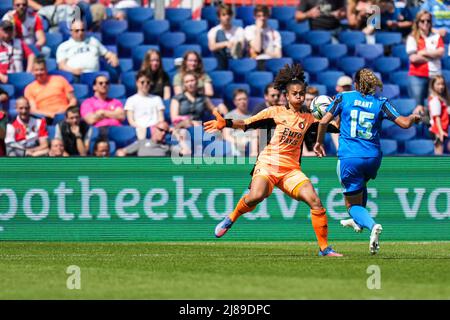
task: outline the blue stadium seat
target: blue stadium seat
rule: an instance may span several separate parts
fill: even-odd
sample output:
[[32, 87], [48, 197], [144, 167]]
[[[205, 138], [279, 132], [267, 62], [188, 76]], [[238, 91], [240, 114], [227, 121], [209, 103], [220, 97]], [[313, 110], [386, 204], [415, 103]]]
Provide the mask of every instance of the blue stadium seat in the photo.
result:
[[208, 28], [210, 29], [218, 24], [219, 24], [219, 20], [217, 16], [217, 7], [212, 5], [208, 6], [204, 5], [201, 10], [201, 19], [208, 21]]
[[4, 14], [11, 10], [13, 10], [13, 1], [11, 0], [4, 0], [0, 2], [0, 17], [3, 17]]
[[297, 41], [302, 41], [307, 33], [311, 30], [310, 29], [309, 21], [299, 22], [301, 23], [299, 23], [294, 20], [287, 23], [287, 30], [294, 32], [296, 35]]
[[48, 125], [46, 129], [47, 129], [48, 137], [48, 138], [50, 141], [54, 139], [56, 131], [56, 126], [54, 125]]
[[53, 119], [52, 124], [55, 125], [64, 120], [65, 120], [65, 112], [63, 112], [55, 114], [54, 118]]
[[168, 72], [174, 70], [175, 68], [174, 59], [172, 58], [161, 58], [164, 71]]
[[243, 20], [239, 19], [233, 19], [232, 21], [232, 25], [236, 27], [240, 27], [243, 28], [245, 27], [244, 24]]
[[112, 52], [116, 54], [117, 56], [118, 54], [118, 52], [117, 45], [105, 45], [105, 47], [107, 50]]
[[410, 140], [405, 142], [405, 153], [410, 154], [421, 156], [432, 155], [434, 155], [434, 145], [432, 140], [428, 139], [413, 139], [415, 140]]
[[249, 96], [248, 108], [251, 113], [254, 110], [255, 106], [260, 104], [264, 102], [265, 101], [264, 98], [260, 97]]
[[312, 75], [315, 80], [315, 75], [320, 72], [325, 71], [329, 66], [329, 62], [327, 58], [321, 57], [308, 57], [303, 60], [303, 64], [304, 70], [305, 70]]
[[447, 84], [447, 87], [450, 83], [450, 70], [443, 69], [442, 71], [442, 75], [444, 78]]
[[49, 33], [46, 33], [46, 41], [45, 45], [51, 49], [51, 57], [55, 57], [57, 48], [63, 41], [63, 36], [61, 33], [57, 32], [53, 32]]
[[[233, 98], [233, 94], [236, 89], [242, 89], [246, 91], [249, 96], [250, 94], [250, 87], [248, 84], [244, 83], [231, 83], [227, 85], [226, 86], [224, 92], [224, 97], [225, 103], [227, 106], [232, 104]], [[234, 104], [233, 107], [235, 107]]]
[[406, 116], [412, 113], [416, 107], [416, 103], [414, 99], [392, 99], [391, 102], [392, 104], [401, 115]]
[[254, 16], [254, 6], [247, 6], [243, 5], [236, 8], [236, 18], [239, 19], [243, 20], [245, 26], [249, 25], [254, 24], [255, 21]]
[[402, 65], [404, 69], [408, 69], [409, 67], [409, 56], [406, 51], [406, 47], [405, 44], [397, 44], [399, 45], [395, 45], [392, 49], [392, 56], [400, 58]]
[[290, 44], [292, 45], [285, 46], [283, 45], [284, 56], [290, 57], [296, 62], [302, 63], [303, 59], [311, 55], [312, 53], [312, 49], [311, 45], [307, 44]]
[[267, 25], [271, 28], [275, 30], [278, 30], [279, 28], [279, 24], [278, 20], [272, 19], [268, 19], [267, 21]]
[[174, 48], [174, 51], [173, 58], [183, 57], [186, 51], [194, 51], [200, 54], [202, 53], [201, 46], [197, 44], [182, 44]]
[[384, 50], [383, 46], [380, 44], [357, 44], [355, 48], [355, 55], [364, 58], [368, 64], [370, 64], [376, 59], [382, 56], [383, 56]]
[[318, 52], [319, 47], [325, 45], [329, 43], [331, 43], [331, 33], [327, 31], [323, 31], [315, 30], [313, 31], [307, 32], [304, 37], [305, 41], [308, 43]]
[[381, 133], [381, 138], [387, 138], [390, 136], [390, 132], [393, 127], [397, 125], [396, 124], [390, 121], [386, 120], [387, 121], [383, 121], [381, 127], [382, 128]]
[[181, 29], [186, 35], [186, 43], [192, 44], [196, 44], [198, 39], [199, 35], [208, 31], [208, 24], [206, 20], [186, 20], [188, 21], [183, 21], [181, 25]]
[[340, 71], [323, 71], [325, 72], [318, 73], [316, 77], [317, 77], [317, 81], [321, 84], [325, 85], [327, 88], [328, 95], [332, 96], [336, 93], [335, 89], [338, 78], [346, 74]]
[[388, 134], [391, 139], [395, 139], [400, 142], [402, 142], [413, 139], [416, 135], [416, 128], [417, 127], [413, 126], [408, 129], [404, 129], [396, 125], [393, 125], [389, 130]]
[[136, 93], [136, 88], [135, 79], [137, 72], [135, 71], [130, 71], [128, 72], [122, 73], [120, 77], [121, 81], [121, 83], [125, 86], [126, 90], [126, 96], [128, 96], [128, 97]]
[[101, 23], [101, 28], [100, 26], [103, 43], [104, 44], [115, 44], [117, 41], [117, 36], [128, 30], [128, 22], [124, 20], [106, 20]]
[[319, 93], [319, 95], [327, 95], [327, 87], [325, 85], [314, 83], [310, 84], [308, 84], [308, 87], [314, 87], [318, 89]]
[[140, 7], [136, 7], [138, 8], [132, 8], [126, 9], [126, 14], [129, 25], [129, 29], [132, 31], [139, 31], [142, 29], [142, 25], [147, 21], [153, 18], [154, 13], [152, 8]]
[[365, 66], [365, 62], [364, 58], [358, 57], [345, 57], [338, 60], [337, 63], [338, 68], [344, 72], [348, 75], [352, 75], [357, 71]]
[[204, 69], [206, 73], [212, 72], [213, 71], [217, 69], [218, 65], [217, 59], [214, 57], [206, 57], [202, 58]]
[[255, 70], [257, 66], [257, 63], [255, 59], [247, 58], [244, 58], [240, 59], [235, 59], [229, 60], [229, 69], [234, 73], [235, 77], [235, 81], [242, 82], [246, 81], [245, 80], [245, 75], [250, 72]]
[[143, 60], [147, 51], [152, 50], [160, 51], [159, 47], [155, 45], [141, 45], [132, 49], [132, 58], [133, 62], [134, 70], [139, 70], [141, 66]]
[[80, 83], [85, 84], [90, 88], [92, 88], [93, 83], [96, 78], [97, 77], [101, 75], [101, 76], [105, 76], [106, 78], [110, 79], [110, 76], [108, 72], [103, 71], [99, 71], [97, 72], [92, 72], [82, 73], [80, 76]]
[[335, 65], [337, 60], [347, 55], [348, 50], [346, 45], [344, 44], [328, 44], [320, 47], [320, 52], [321, 56], [328, 58], [330, 64]]
[[209, 73], [210, 77], [211, 77], [214, 90], [214, 96], [217, 97], [222, 97], [225, 88], [228, 84], [232, 83], [234, 79], [234, 74], [230, 71], [213, 71]]
[[6, 91], [7, 94], [10, 100], [11, 99], [14, 97], [15, 97], [15, 89], [13, 85], [11, 84], [0, 84], [0, 88], [1, 88], [5, 91]]
[[296, 39], [296, 35], [294, 32], [290, 31], [279, 31], [281, 37], [282, 47], [284, 47], [292, 44], [295, 43]]
[[377, 32], [379, 31], [375, 32], [375, 42], [386, 46], [389, 45], [393, 45], [400, 44], [402, 41], [402, 34], [399, 32]]
[[166, 19], [170, 22], [171, 30], [172, 31], [179, 31], [181, 27], [182, 22], [191, 19], [192, 16], [191, 9], [185, 8], [166, 8], [165, 11], [165, 15]]
[[394, 57], [379, 57], [374, 63], [374, 69], [379, 72], [385, 77], [387, 77], [392, 73], [396, 71], [401, 68], [401, 63], [400, 58]]
[[127, 58], [131, 56], [131, 52], [133, 48], [143, 44], [144, 40], [144, 37], [142, 32], [125, 32], [121, 34], [120, 34], [117, 39], [118, 53], [119, 57], [123, 58], [121, 57]]
[[395, 99], [399, 97], [400, 95], [400, 88], [398, 85], [394, 84], [384, 84], [383, 86], [383, 90], [381, 94], [383, 96], [389, 99]]
[[120, 84], [110, 84], [109, 92], [108, 97], [116, 99], [122, 99], [126, 98], [126, 89], [124, 85]]
[[51, 58], [47, 58], [46, 61], [46, 66], [48, 71], [50, 72], [56, 70], [58, 67], [56, 60], [57, 59]]
[[264, 94], [264, 90], [267, 85], [273, 81], [273, 75], [271, 72], [263, 71], [253, 71], [249, 73], [248, 73], [246, 77], [246, 82], [250, 85], [251, 89], [251, 96], [261, 96], [261, 98]]
[[89, 96], [90, 91], [88, 85], [84, 84], [73, 84], [74, 94], [77, 99], [77, 100], [84, 99], [88, 98]]
[[[450, 57], [448, 56], [444, 56], [442, 59], [442, 68], [446, 70], [450, 70]], [[447, 50], [446, 52], [448, 52]]]
[[133, 70], [133, 60], [130, 58], [120, 58], [119, 61], [119, 66], [121, 73], [131, 71]]
[[407, 96], [408, 94], [407, 90], [408, 88], [408, 71], [399, 71], [391, 73], [390, 78], [389, 78], [391, 83], [396, 84], [400, 87], [401, 93], [403, 96]]
[[270, 59], [266, 60], [265, 64], [265, 68], [267, 71], [271, 71], [275, 77], [281, 68], [282, 69], [286, 64], [290, 65], [293, 63], [293, 59], [289, 57], [286, 57], [284, 58]]
[[344, 31], [339, 33], [338, 38], [340, 43], [346, 44], [350, 51], [351, 54], [357, 44], [362, 44], [366, 42], [366, 38], [364, 33], [360, 31]]
[[68, 25], [66, 21], [62, 21], [58, 23], [58, 25], [59, 33], [62, 34], [63, 38], [63, 41], [65, 41], [69, 39], [71, 35], [70, 34], [69, 26]]
[[398, 145], [396, 140], [390, 139], [380, 139], [380, 143], [382, 152], [384, 156], [393, 155], [397, 154], [398, 150]]
[[273, 7], [272, 8], [271, 17], [279, 21], [280, 27], [282, 30], [286, 29], [289, 22], [295, 20], [294, 17], [295, 17], [296, 7], [292, 6], [275, 6]]
[[108, 139], [114, 141], [119, 149], [127, 146], [137, 140], [136, 133], [136, 129], [130, 126], [111, 126], [108, 130]]
[[144, 34], [144, 40], [145, 44], [157, 44], [162, 34], [167, 33], [170, 29], [170, 24], [168, 20], [150, 20], [146, 22], [145, 22], [143, 26], [142, 25], [142, 30]]
[[208, 46], [208, 42], [207, 33], [204, 33], [200, 35], [198, 39], [198, 44], [201, 46], [202, 50], [202, 57], [207, 57], [212, 56]]
[[162, 49], [162, 52], [164, 56], [168, 57], [172, 57], [174, 53], [174, 49], [179, 46], [185, 43], [186, 39], [185, 33], [181, 32], [166, 32], [160, 39], [159, 43]]
[[24, 91], [25, 87], [33, 81], [35, 80], [33, 74], [25, 72], [20, 72], [16, 73], [12, 73], [8, 74], [8, 84], [10, 84], [14, 86], [15, 92], [15, 96], [18, 97], [22, 96]]
[[69, 83], [73, 83], [74, 81], [74, 76], [69, 72], [57, 69], [56, 70], [50, 71], [49, 74], [52, 75], [59, 75], [64, 77]]

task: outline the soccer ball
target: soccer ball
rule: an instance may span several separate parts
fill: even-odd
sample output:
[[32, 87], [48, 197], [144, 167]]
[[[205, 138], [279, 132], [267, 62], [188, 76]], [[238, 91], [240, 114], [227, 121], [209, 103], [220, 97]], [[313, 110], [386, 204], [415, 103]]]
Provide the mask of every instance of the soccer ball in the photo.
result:
[[333, 100], [332, 98], [326, 95], [320, 95], [315, 97], [312, 101], [310, 105], [310, 110], [313, 115], [315, 118], [320, 120], [325, 115], [327, 107], [330, 105]]

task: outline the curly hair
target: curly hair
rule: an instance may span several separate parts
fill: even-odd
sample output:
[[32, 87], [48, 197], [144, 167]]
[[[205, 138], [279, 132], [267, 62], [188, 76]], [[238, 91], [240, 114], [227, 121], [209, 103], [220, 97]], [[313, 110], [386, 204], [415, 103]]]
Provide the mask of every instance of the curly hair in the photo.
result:
[[282, 92], [286, 92], [289, 85], [296, 84], [307, 86], [305, 79], [303, 68], [300, 64], [294, 62], [291, 66], [287, 64], [279, 71], [274, 81], [274, 88]]
[[364, 95], [374, 95], [376, 92], [377, 87], [381, 89], [382, 91], [383, 87], [383, 84], [379, 78], [369, 69], [365, 68], [361, 68], [363, 69], [358, 70], [355, 75], [355, 81], [358, 87], [358, 91]]

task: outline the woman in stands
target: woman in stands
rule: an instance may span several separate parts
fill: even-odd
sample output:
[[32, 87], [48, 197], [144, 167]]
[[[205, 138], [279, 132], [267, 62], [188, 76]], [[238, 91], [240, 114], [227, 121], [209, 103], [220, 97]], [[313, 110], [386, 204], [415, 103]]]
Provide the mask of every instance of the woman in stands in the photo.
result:
[[328, 245], [328, 229], [326, 212], [311, 182], [301, 170], [299, 162], [304, 135], [316, 120], [303, 106], [306, 88], [305, 78], [301, 65], [293, 64], [292, 66], [286, 65], [278, 74], [275, 80], [275, 88], [285, 93], [288, 103], [284, 106], [275, 106], [267, 108], [252, 117], [242, 120], [223, 119], [219, 113], [215, 111], [216, 120], [207, 121], [204, 125], [206, 131], [211, 132], [224, 129], [225, 127], [244, 130], [258, 126], [263, 122], [271, 122], [275, 124], [275, 130], [270, 142], [259, 155], [254, 169], [249, 193], [241, 198], [233, 212], [217, 225], [215, 232], [216, 237], [222, 237], [232, 226], [241, 215], [254, 210], [258, 204], [270, 195], [275, 185], [295, 200], [305, 202], [310, 208], [312, 224], [319, 244], [319, 256], [341, 256]]
[[198, 90], [203, 94], [207, 96], [213, 96], [214, 93], [211, 79], [207, 73], [205, 73], [201, 56], [197, 52], [193, 51], [187, 51], [184, 55], [182, 64], [178, 73], [174, 77], [173, 82], [174, 94], [177, 95], [183, 92], [183, 79], [185, 74], [190, 71], [196, 73], [198, 81]]
[[436, 76], [431, 80], [430, 87], [430, 95], [428, 98], [428, 104], [430, 116], [430, 131], [434, 139], [434, 147], [436, 155], [442, 155], [444, 151], [444, 141], [448, 136], [449, 119], [448, 108], [450, 100], [445, 80], [442, 76]]
[[170, 82], [168, 74], [164, 71], [161, 58], [160, 52], [155, 50], [149, 50], [146, 54], [143, 61], [141, 66], [141, 70], [145, 71], [148, 75], [152, 83], [149, 94], [160, 96], [164, 100], [170, 99], [171, 95], [171, 91]]

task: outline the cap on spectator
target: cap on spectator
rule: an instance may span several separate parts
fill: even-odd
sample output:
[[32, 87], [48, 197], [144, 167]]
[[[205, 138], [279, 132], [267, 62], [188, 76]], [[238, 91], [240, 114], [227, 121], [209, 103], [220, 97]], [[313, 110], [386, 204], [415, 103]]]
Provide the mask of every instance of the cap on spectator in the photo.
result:
[[181, 66], [183, 62], [183, 58], [181, 57], [177, 57], [179, 58], [175, 58], [174, 63], [174, 64], [176, 67], [180, 67]]
[[14, 27], [13, 23], [11, 21], [7, 20], [2, 20], [0, 23], [0, 28], [4, 30], [11, 29], [15, 28]]
[[343, 76], [339, 77], [337, 82], [337, 86], [351, 86], [353, 81], [352, 80], [349, 76]]

